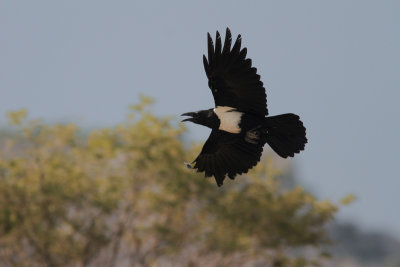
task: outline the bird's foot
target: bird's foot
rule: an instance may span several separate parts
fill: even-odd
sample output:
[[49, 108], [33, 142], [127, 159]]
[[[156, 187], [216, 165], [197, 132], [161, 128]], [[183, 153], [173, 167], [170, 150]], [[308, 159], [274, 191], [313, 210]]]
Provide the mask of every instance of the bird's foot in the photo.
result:
[[252, 144], [258, 144], [258, 142], [260, 139], [260, 132], [258, 130], [254, 129], [252, 130], [250, 130], [246, 132], [246, 134], [245, 141]]
[[186, 162], [184, 162], [184, 163], [188, 169], [193, 169], [193, 167], [190, 163]]

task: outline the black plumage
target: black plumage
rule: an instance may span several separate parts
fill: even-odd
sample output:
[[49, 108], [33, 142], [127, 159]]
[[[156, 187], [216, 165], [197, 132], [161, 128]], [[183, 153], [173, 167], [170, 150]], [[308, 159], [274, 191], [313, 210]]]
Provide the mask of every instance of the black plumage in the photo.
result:
[[259, 162], [265, 143], [269, 144], [274, 151], [281, 157], [291, 157], [303, 150], [307, 141], [305, 128], [297, 115], [291, 113], [267, 117], [268, 113], [265, 90], [255, 67], [252, 67], [252, 61], [246, 57], [247, 52], [246, 48], [241, 49], [241, 35], [238, 36], [232, 48], [232, 37], [229, 28], [227, 28], [224, 44], [222, 45], [220, 33], [216, 33], [215, 47], [211, 37], [208, 32], [208, 58], [203, 54], [203, 62], [209, 85], [215, 101], [215, 108], [181, 114], [190, 117], [182, 121], [189, 121], [209, 127], [212, 131], [198, 156], [193, 163], [193, 168], [205, 173], [206, 177], [214, 176], [218, 186], [222, 185], [226, 175], [233, 180], [237, 174], [245, 173]]
[[233, 179], [235, 175], [245, 173], [257, 164], [260, 159], [262, 152], [262, 146], [248, 143], [242, 138], [238, 137], [238, 135], [216, 129], [213, 129], [200, 154], [194, 162], [193, 168], [198, 169], [199, 172], [205, 172], [206, 177], [214, 176], [218, 185], [222, 185], [224, 179], [226, 174]]
[[227, 106], [234, 107], [243, 112], [263, 116], [268, 115], [266, 100], [266, 93], [262, 83], [255, 67], [252, 67], [252, 63], [251, 59], [246, 58], [247, 51], [246, 47], [241, 50], [241, 37], [239, 34], [231, 50], [232, 37], [229, 28], [227, 28], [224, 47], [221, 53], [221, 38], [219, 33], [216, 34], [216, 39], [215, 52], [212, 38], [208, 32], [208, 60], [203, 54], [203, 61], [206, 74], [209, 81], [208, 84], [212, 92], [216, 106]]

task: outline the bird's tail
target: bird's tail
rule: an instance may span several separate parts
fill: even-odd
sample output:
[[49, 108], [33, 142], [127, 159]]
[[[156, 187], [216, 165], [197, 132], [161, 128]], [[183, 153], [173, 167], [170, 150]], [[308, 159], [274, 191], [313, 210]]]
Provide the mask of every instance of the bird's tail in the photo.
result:
[[305, 145], [307, 142], [306, 134], [306, 130], [302, 122], [298, 116], [289, 112], [288, 114], [284, 114], [275, 116], [267, 117], [265, 121], [265, 125], [268, 130], [268, 132], [265, 138], [266, 141], [275, 152], [280, 156], [284, 158], [289, 157], [287, 156], [293, 157], [294, 153], [298, 153], [302, 150], [304, 150]]

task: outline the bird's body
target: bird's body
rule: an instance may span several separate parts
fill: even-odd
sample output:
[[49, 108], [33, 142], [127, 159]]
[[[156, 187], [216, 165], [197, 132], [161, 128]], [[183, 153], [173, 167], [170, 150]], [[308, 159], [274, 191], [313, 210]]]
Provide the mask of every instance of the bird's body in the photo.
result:
[[240, 49], [241, 43], [240, 34], [231, 50], [231, 34], [228, 28], [223, 48], [219, 34], [217, 31], [215, 49], [211, 38], [208, 33], [208, 59], [203, 55], [204, 66], [209, 82], [209, 86], [214, 96], [215, 108], [182, 114], [191, 117], [182, 121], [189, 121], [209, 127], [212, 131], [201, 152], [194, 162], [194, 168], [201, 172], [205, 171], [205, 177], [214, 176], [218, 185], [221, 186], [226, 175], [232, 179], [238, 174], [245, 173], [257, 164], [260, 159], [264, 144], [268, 143], [277, 154], [285, 158], [303, 150], [307, 141], [305, 128], [297, 115], [289, 113], [276, 116], [268, 116], [265, 90], [256, 69], [251, 66], [251, 60], [246, 58], [247, 48]]

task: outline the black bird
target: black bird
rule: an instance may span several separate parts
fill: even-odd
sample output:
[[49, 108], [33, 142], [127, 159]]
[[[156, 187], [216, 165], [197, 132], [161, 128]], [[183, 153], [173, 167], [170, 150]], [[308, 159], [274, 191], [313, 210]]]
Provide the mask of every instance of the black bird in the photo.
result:
[[208, 32], [208, 59], [203, 54], [203, 62], [208, 81], [208, 85], [213, 95], [215, 103], [215, 108], [182, 114], [182, 116], [191, 116], [183, 121], [189, 121], [212, 128], [210, 136], [204, 145], [201, 152], [193, 162], [194, 166], [188, 164], [188, 168], [193, 168], [200, 172], [205, 172], [206, 177], [214, 176], [218, 186], [222, 185], [226, 175], [233, 180], [237, 174], [245, 173], [259, 162], [265, 142], [282, 158], [291, 157], [303, 150], [307, 141], [305, 127], [297, 115], [290, 113], [267, 117], [268, 113], [265, 90], [255, 67], [252, 67], [252, 60], [246, 57], [247, 48], [241, 49], [241, 35], [238, 36], [232, 48], [232, 35], [227, 27], [224, 45], [222, 46], [220, 33], [216, 32], [215, 47], [211, 37]]

